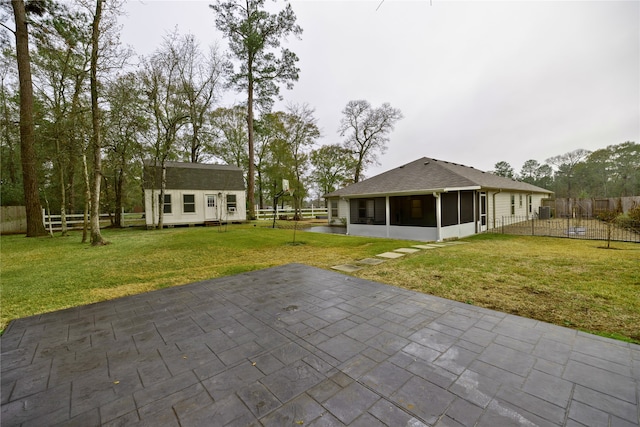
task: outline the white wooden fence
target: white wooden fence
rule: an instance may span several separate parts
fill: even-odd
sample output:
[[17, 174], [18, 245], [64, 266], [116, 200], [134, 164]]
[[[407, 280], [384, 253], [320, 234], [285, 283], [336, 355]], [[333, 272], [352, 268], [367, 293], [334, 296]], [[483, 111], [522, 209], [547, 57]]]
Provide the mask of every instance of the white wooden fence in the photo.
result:
[[[43, 211], [43, 219], [46, 231], [61, 231], [62, 228], [61, 215], [47, 214], [44, 208]], [[74, 229], [82, 229], [84, 222], [84, 213], [78, 214], [67, 214], [65, 215], [67, 227], [69, 230]], [[104, 223], [109, 221], [109, 214], [100, 214], [101, 227], [107, 225]], [[88, 215], [88, 219], [90, 222], [90, 215]]]
[[[302, 219], [314, 219], [319, 216], [327, 217], [328, 213], [327, 208], [316, 208], [313, 207], [309, 208], [301, 209], [300, 212]], [[276, 215], [276, 219], [294, 219], [296, 212], [294, 208], [288, 207], [282, 209], [278, 209]], [[274, 216], [274, 209], [256, 209], [256, 219], [261, 220], [271, 220]]]
[[[62, 226], [60, 214], [47, 214], [44, 208], [43, 211], [43, 219], [46, 231], [61, 231]], [[121, 226], [144, 225], [143, 214], [141, 213], [126, 213], [122, 212], [121, 217]], [[68, 229], [82, 229], [84, 222], [84, 213], [78, 214], [65, 214]], [[111, 221], [110, 214], [104, 213], [106, 214], [100, 214], [100, 226], [105, 227], [111, 225]], [[90, 215], [88, 215], [88, 221], [90, 221]]]

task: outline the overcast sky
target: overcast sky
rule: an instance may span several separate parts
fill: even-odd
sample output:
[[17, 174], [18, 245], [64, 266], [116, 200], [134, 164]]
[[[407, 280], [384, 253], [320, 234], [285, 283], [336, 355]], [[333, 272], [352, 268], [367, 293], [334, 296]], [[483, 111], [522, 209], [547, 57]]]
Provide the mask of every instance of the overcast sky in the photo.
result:
[[[581, 148], [593, 150], [628, 141], [640, 142], [640, 1], [530, 1], [402, 1], [291, 1], [303, 32], [301, 40], [291, 39], [285, 44], [299, 56], [300, 78], [292, 91], [282, 87], [284, 102], [307, 103], [313, 108], [322, 132], [321, 145], [342, 142], [337, 130], [345, 106], [349, 100], [366, 99], [375, 107], [386, 101], [403, 112], [404, 118], [397, 125], [379, 166], [369, 168], [364, 175], [371, 176], [424, 156], [463, 164], [490, 171], [498, 161], [507, 161], [518, 172], [525, 161], [531, 158], [543, 163], [547, 158]], [[128, 0], [123, 24], [122, 41], [144, 56], [158, 47], [167, 32], [177, 27], [181, 34], [193, 33], [203, 46], [218, 42], [224, 49], [226, 42], [214, 27], [214, 16], [208, 1], [188, 1]], [[230, 93], [222, 103], [243, 102], [246, 95]]]

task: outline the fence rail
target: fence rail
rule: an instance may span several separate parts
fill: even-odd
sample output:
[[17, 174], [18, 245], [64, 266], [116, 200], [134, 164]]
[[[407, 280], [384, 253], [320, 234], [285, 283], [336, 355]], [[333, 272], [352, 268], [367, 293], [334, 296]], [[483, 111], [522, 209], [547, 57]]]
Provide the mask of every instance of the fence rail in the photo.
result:
[[[314, 219], [319, 216], [328, 216], [328, 208], [311, 208], [306, 208], [299, 211], [302, 218], [298, 219]], [[291, 220], [295, 218], [296, 210], [292, 208], [287, 208], [283, 209], [278, 209], [276, 213], [276, 219]], [[274, 209], [256, 209], [256, 219], [261, 220], [271, 220], [274, 216]]]
[[[43, 208], [43, 219], [46, 231], [61, 231], [62, 227], [61, 214], [47, 214]], [[84, 213], [78, 214], [66, 214], [65, 217], [68, 230], [78, 229], [82, 229], [84, 224]], [[143, 214], [139, 213], [122, 213], [122, 226], [129, 225], [134, 225], [142, 222], [140, 219]], [[112, 214], [104, 213], [106, 214], [100, 214], [100, 224], [101, 228], [111, 225]], [[88, 221], [90, 221], [90, 215], [88, 215]]]
[[524, 235], [571, 238], [577, 239], [622, 241], [640, 243], [640, 222], [629, 221], [623, 224], [608, 223], [592, 218], [560, 218], [542, 219], [511, 216], [507, 216], [496, 220], [495, 228], [488, 229], [488, 233]]

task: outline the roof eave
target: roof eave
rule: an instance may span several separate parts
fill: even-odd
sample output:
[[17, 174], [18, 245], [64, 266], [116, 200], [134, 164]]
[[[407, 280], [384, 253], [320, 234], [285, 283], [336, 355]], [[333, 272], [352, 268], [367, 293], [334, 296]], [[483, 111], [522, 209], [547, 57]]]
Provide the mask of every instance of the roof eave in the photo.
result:
[[331, 198], [335, 197], [347, 199], [352, 198], [374, 197], [395, 196], [420, 195], [436, 193], [444, 193], [454, 191], [477, 190], [481, 189], [481, 187], [476, 185], [477, 186], [453, 187], [447, 187], [413, 190], [408, 190], [388, 192], [364, 193], [359, 193], [340, 195], [341, 194], [333, 195], [329, 194], [322, 197], [326, 198]]

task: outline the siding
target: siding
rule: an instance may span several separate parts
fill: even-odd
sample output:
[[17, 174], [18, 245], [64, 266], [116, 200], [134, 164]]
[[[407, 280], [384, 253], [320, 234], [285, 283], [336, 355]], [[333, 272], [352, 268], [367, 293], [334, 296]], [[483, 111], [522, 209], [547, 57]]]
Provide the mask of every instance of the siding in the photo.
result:
[[[211, 218], [206, 218], [205, 213], [206, 196], [211, 194], [216, 195], [216, 216], [220, 216], [220, 218], [214, 218], [224, 221], [246, 221], [246, 195], [244, 191], [228, 191], [210, 190], [206, 191], [198, 190], [179, 190], [169, 189], [164, 193], [172, 196], [172, 214], [164, 214], [162, 222], [166, 225], [189, 224], [200, 224]], [[156, 201], [155, 206], [152, 205], [152, 190], [147, 189], [145, 192], [145, 215], [147, 227], [157, 224], [158, 220], [158, 212], [159, 206], [157, 202], [160, 192], [159, 190], [153, 190], [153, 196]], [[223, 193], [224, 196], [229, 195], [236, 195], [236, 212], [228, 212], [226, 208], [226, 200], [223, 202], [224, 206], [220, 206], [220, 201], [217, 197], [218, 193]], [[182, 203], [184, 194], [191, 194], [195, 196], [195, 213], [183, 213], [183, 205]]]

